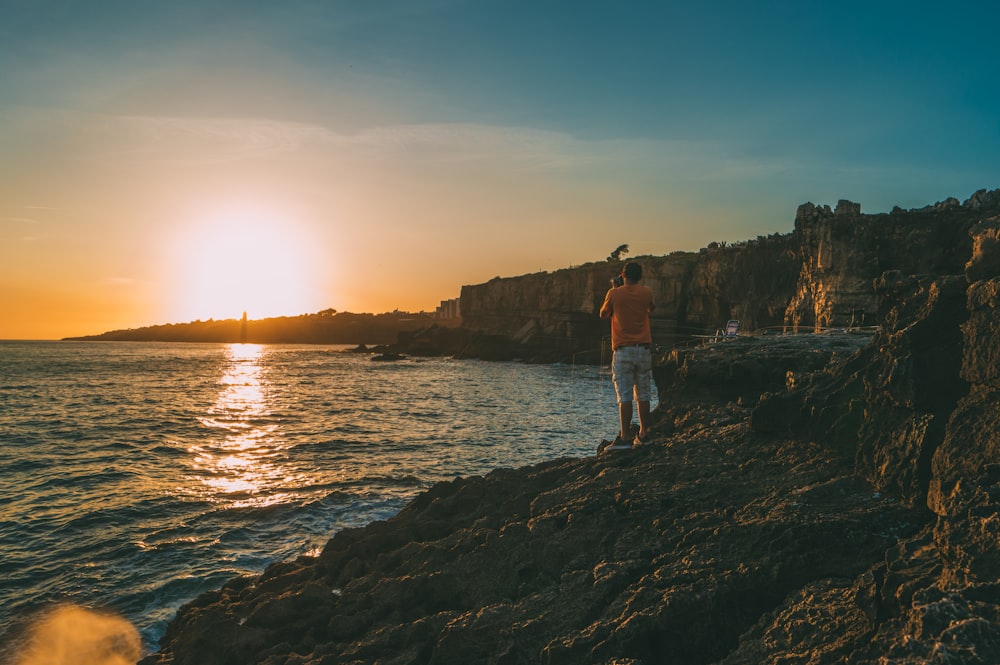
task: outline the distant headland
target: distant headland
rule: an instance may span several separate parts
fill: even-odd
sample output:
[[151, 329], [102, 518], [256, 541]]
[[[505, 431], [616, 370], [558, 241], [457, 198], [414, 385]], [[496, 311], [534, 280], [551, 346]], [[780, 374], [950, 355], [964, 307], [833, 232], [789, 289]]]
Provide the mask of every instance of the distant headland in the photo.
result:
[[451, 327], [460, 324], [458, 320], [431, 313], [413, 313], [397, 311], [379, 314], [340, 312], [330, 309], [317, 313], [249, 320], [245, 316], [241, 319], [201, 320], [192, 322], [157, 325], [132, 329], [117, 330], [95, 335], [64, 338], [64, 341], [126, 341], [248, 343], [357, 344], [388, 344], [396, 341], [401, 332], [420, 330], [434, 325]]

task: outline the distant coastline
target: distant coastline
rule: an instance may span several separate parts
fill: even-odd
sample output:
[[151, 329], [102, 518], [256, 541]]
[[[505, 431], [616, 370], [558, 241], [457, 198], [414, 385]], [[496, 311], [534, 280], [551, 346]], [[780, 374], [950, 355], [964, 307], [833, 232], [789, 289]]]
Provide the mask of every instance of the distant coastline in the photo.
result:
[[418, 330], [434, 326], [458, 326], [459, 320], [443, 319], [427, 313], [392, 312], [379, 314], [326, 311], [287, 317], [276, 317], [257, 320], [224, 319], [165, 324], [138, 328], [111, 331], [95, 335], [67, 337], [62, 341], [155, 341], [162, 342], [257, 343], [347, 344], [388, 344], [396, 341], [400, 332]]

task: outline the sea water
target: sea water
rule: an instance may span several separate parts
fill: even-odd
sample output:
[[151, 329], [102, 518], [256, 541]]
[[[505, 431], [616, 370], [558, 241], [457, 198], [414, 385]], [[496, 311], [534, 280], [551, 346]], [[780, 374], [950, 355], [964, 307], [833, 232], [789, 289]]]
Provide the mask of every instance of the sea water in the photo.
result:
[[59, 602], [115, 611], [135, 624], [148, 648], [153, 648], [176, 610], [184, 603], [240, 574], [258, 574], [271, 562], [317, 553], [337, 530], [391, 517], [410, 499], [435, 482], [567, 456], [593, 455], [599, 440], [618, 430], [614, 393], [608, 370], [590, 366], [532, 365], [437, 358], [379, 362], [336, 346], [46, 342], [0, 342], [0, 640]]

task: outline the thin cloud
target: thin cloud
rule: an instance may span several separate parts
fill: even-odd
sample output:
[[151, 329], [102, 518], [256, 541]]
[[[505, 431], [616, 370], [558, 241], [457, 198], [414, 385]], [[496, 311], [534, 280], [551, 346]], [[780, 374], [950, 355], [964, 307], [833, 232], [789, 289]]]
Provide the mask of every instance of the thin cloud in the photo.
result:
[[105, 159], [126, 160], [144, 162], [178, 162], [219, 163], [251, 159], [290, 151], [303, 144], [323, 139], [325, 129], [309, 125], [253, 119], [120, 116], [110, 120], [96, 131], [103, 135], [102, 143], [118, 144], [119, 148], [107, 151], [101, 156]]
[[436, 161], [452, 163], [485, 162], [496, 160], [516, 163], [526, 168], [562, 168], [589, 164], [593, 160], [577, 141], [567, 134], [528, 128], [505, 127], [460, 123], [455, 124], [437, 123], [388, 126], [370, 129], [352, 137], [340, 137], [340, 141], [357, 146], [366, 146], [383, 150], [420, 150], [421, 156]]
[[491, 170], [605, 179], [612, 172], [623, 186], [644, 182], [670, 182], [680, 188], [685, 183], [703, 183], [722, 186], [730, 182], [752, 182], [803, 168], [788, 158], [765, 158], [741, 154], [738, 146], [702, 141], [616, 139], [586, 140], [567, 133], [524, 127], [497, 126], [469, 123], [431, 123], [378, 126], [347, 134], [320, 124], [297, 123], [263, 118], [220, 117], [110, 116], [88, 123], [92, 158], [109, 163], [178, 166], [217, 165], [299, 155], [334, 165], [388, 165], [393, 169], [436, 166], [447, 169], [474, 167]]
[[419, 124], [378, 127], [355, 133], [341, 133], [320, 125], [250, 118], [211, 118], [122, 116], [98, 123], [93, 128], [95, 143], [119, 147], [100, 151], [102, 158], [157, 162], [175, 162], [218, 163], [247, 160], [305, 150], [330, 148], [370, 156], [404, 156], [416, 152], [422, 159], [435, 162], [514, 161], [525, 167], [548, 168], [576, 165], [589, 160], [568, 135], [531, 129], [498, 127], [470, 124]]

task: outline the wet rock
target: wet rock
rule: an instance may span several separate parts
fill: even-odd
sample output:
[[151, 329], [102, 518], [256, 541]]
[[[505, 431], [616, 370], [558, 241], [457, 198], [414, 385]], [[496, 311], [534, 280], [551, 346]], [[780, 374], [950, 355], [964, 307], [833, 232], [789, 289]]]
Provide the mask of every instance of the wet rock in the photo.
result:
[[406, 359], [406, 355], [392, 352], [385, 352], [373, 355], [370, 359], [371, 361], [380, 362], [387, 362], [398, 361]]

